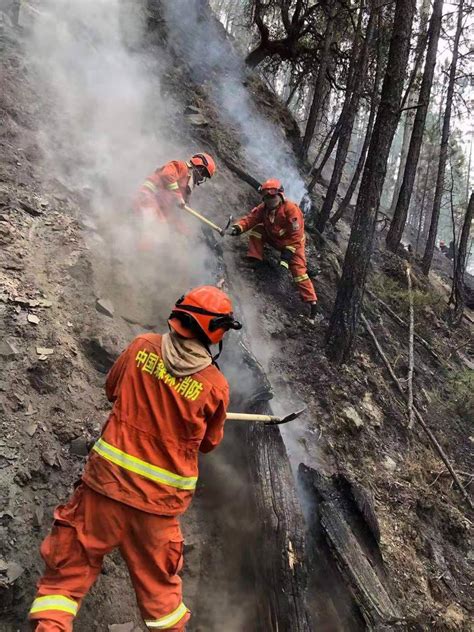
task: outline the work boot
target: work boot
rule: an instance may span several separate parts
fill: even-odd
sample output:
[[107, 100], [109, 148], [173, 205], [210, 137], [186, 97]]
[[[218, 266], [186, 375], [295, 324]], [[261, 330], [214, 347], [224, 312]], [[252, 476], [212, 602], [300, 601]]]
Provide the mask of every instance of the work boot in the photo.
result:
[[315, 323], [320, 322], [324, 319], [323, 318], [322, 314], [318, 313], [317, 302], [314, 302], [310, 304], [310, 308], [309, 321], [313, 324], [317, 324]]

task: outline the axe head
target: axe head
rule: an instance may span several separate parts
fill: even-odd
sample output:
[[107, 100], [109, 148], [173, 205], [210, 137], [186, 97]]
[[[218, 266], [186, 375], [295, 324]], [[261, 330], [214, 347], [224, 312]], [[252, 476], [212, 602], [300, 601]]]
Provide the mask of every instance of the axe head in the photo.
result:
[[303, 408], [297, 411], [291, 413], [274, 421], [266, 422], [265, 425], [279, 425], [287, 423], [297, 418], [306, 411], [307, 407], [308, 406], [304, 406]]
[[220, 231], [221, 236], [224, 236], [230, 225], [233, 220], [233, 216], [231, 215], [230, 215], [226, 224]]

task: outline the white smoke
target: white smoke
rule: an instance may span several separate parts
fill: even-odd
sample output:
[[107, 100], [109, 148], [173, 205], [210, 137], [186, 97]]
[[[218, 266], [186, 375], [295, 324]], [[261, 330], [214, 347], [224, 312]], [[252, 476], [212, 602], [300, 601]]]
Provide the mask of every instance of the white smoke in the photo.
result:
[[[117, 305], [119, 313], [149, 324], [161, 308], [166, 312], [171, 302], [192, 285], [213, 281], [212, 270], [207, 270], [206, 261], [208, 253], [204, 244], [196, 241], [190, 250], [183, 238], [169, 232], [167, 224], [153, 220], [147, 228], [155, 251], [150, 255], [136, 255], [137, 232], [144, 227], [132, 210], [133, 197], [139, 186], [154, 169], [172, 159], [186, 160], [199, 149], [181, 140], [185, 138], [177, 105], [161, 92], [160, 75], [169, 69], [165, 55], [143, 46], [146, 29], [145, 1], [104, 0], [47, 0], [37, 4], [32, 12], [32, 29], [29, 43], [30, 73], [50, 107], [40, 124], [39, 139], [48, 173], [59, 180], [70, 190], [84, 194], [83, 216], [92, 216], [98, 228], [93, 246], [100, 263], [96, 267], [99, 286]], [[127, 291], [139, 285], [148, 289], [146, 300], [159, 294], [161, 303], [152, 304], [147, 308], [131, 305], [140, 299]], [[184, 220], [192, 234], [200, 231], [197, 221], [186, 216]]]
[[170, 34], [170, 40], [185, 58], [193, 70], [196, 80], [200, 82], [209, 81], [212, 95], [219, 109], [222, 121], [232, 127], [238, 132], [243, 156], [249, 164], [248, 170], [258, 179], [262, 181], [271, 177], [277, 177], [282, 181], [289, 198], [298, 201], [302, 199], [305, 193], [305, 186], [296, 166], [293, 153], [281, 129], [273, 122], [264, 118], [252, 102], [245, 84], [245, 67], [241, 58], [224, 38], [222, 29], [216, 20], [206, 11], [201, 10], [200, 2], [190, 2], [186, 0], [174, 0], [163, 4]]

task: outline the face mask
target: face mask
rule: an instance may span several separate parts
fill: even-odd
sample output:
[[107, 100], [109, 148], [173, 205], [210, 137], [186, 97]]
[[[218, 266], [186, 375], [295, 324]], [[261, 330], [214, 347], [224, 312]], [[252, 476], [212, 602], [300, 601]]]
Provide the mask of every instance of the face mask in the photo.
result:
[[263, 201], [267, 210], [275, 210], [281, 203], [281, 199], [279, 195], [274, 195], [276, 196], [266, 196]]

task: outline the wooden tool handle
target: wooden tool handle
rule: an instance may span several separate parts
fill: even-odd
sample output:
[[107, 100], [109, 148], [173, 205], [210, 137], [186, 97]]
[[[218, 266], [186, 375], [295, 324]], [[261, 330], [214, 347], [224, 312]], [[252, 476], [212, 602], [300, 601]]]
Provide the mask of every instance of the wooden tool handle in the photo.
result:
[[271, 415], [240, 413], [227, 412], [226, 417], [229, 420], [250, 421], [267, 422], [271, 422], [280, 419]]
[[186, 205], [185, 204], [182, 208], [197, 218], [202, 222], [206, 224], [218, 232], [222, 235], [222, 229], [212, 222], [190, 207]]

